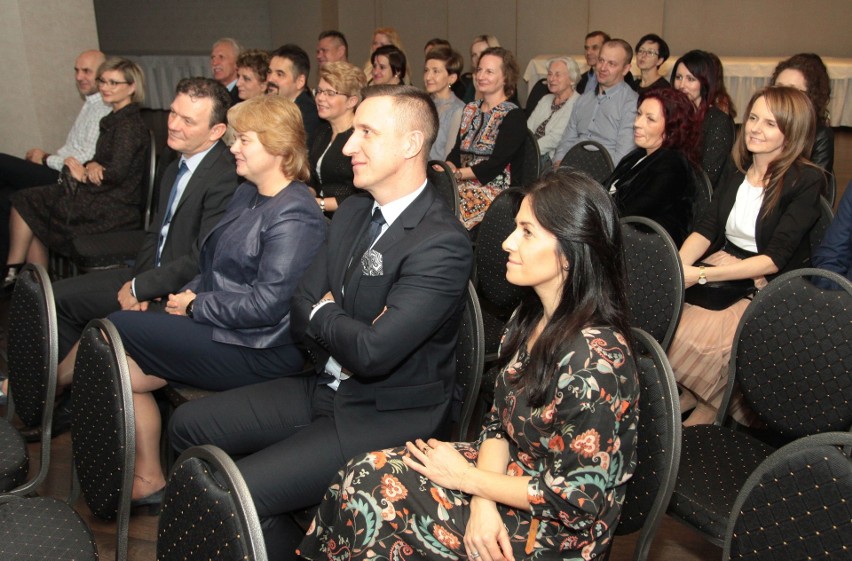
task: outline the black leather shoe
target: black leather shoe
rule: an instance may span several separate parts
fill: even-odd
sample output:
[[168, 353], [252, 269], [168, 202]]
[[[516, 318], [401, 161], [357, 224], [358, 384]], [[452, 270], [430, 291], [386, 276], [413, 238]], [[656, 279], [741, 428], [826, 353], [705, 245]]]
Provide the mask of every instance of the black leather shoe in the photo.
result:
[[[57, 403], [54, 409], [52, 423], [51, 437], [53, 438], [70, 430], [71, 424], [70, 391], [67, 391], [57, 398]], [[31, 443], [40, 441], [42, 434], [41, 426], [27, 427], [19, 430], [26, 441]]]
[[132, 500], [130, 505], [131, 511], [144, 511], [146, 514], [154, 516], [159, 514], [161, 509], [163, 500], [165, 495], [165, 486], [162, 489], [144, 497]]

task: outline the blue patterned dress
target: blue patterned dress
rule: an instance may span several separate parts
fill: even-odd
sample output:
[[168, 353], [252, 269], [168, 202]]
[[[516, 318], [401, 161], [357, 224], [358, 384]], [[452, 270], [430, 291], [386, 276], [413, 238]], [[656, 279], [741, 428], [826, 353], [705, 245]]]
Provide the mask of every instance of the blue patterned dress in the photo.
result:
[[[454, 445], [474, 465], [482, 441], [493, 438], [508, 440], [510, 456], [506, 474], [531, 477], [527, 494], [532, 513], [497, 504], [510, 536], [515, 559], [591, 559], [604, 553], [610, 544], [624, 498], [626, 484], [635, 470], [639, 387], [635, 367], [623, 337], [609, 328], [587, 328], [575, 337], [567, 354], [560, 361], [560, 375], [555, 377], [549, 398], [542, 407], [530, 408], [523, 393], [506, 382], [521, 373], [529, 361], [525, 350], [503, 370], [497, 381], [495, 403], [486, 420], [479, 442]], [[470, 495], [438, 486], [403, 464], [404, 447], [370, 453], [351, 460], [328, 490], [298, 552], [310, 560], [368, 559], [373, 560], [468, 559], [462, 540], [470, 513]]]

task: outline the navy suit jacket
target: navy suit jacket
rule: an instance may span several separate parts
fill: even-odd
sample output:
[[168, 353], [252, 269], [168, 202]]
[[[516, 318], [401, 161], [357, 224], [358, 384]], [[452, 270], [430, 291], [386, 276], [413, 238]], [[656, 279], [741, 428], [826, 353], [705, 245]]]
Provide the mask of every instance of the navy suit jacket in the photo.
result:
[[325, 239], [326, 220], [305, 183], [295, 181], [260, 206], [253, 208], [258, 199], [255, 184], [244, 182], [236, 191], [221, 222], [208, 235], [202, 247], [199, 265], [201, 273], [184, 288], [198, 293], [193, 308], [194, 321], [214, 326], [213, 339], [219, 342], [254, 348], [267, 348], [294, 342], [290, 332], [290, 300], [297, 285]]
[[[472, 252], [468, 234], [445, 204], [428, 186], [407, 208], [372, 247], [383, 256], [383, 275], [366, 277], [358, 264], [343, 293], [344, 276], [354, 248], [369, 223], [374, 200], [366, 192], [347, 198], [335, 214], [327, 242], [301, 282], [291, 306], [294, 337], [303, 338], [315, 355], [318, 372], [331, 354], [352, 376], [341, 382], [335, 396], [334, 419], [344, 455], [348, 457], [369, 450], [399, 444], [408, 439], [437, 434], [448, 416], [455, 377], [455, 351], [466, 286], [471, 272]], [[330, 290], [336, 302], [319, 307], [311, 320], [312, 307]]]
[[164, 216], [174, 182], [178, 172], [179, 158], [172, 162], [163, 174], [160, 186], [158, 210], [152, 219], [142, 246], [137, 254], [134, 270], [136, 297], [142, 301], [164, 296], [176, 291], [192, 279], [198, 273], [198, 259], [201, 241], [221, 218], [239, 182], [236, 172], [234, 158], [225, 144], [219, 140], [200, 162], [190, 179], [175, 210], [161, 256], [161, 267], [155, 267], [157, 246]]

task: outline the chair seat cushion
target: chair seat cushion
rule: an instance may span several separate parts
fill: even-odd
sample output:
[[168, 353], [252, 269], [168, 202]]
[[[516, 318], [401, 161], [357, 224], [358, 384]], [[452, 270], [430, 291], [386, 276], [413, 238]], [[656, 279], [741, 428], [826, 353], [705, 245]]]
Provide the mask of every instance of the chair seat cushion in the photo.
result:
[[29, 459], [25, 441], [21, 434], [4, 418], [0, 418], [0, 492], [9, 491], [25, 483], [29, 468]]
[[81, 561], [98, 558], [95, 540], [90, 530], [76, 512], [64, 502], [48, 497], [14, 498], [0, 505], [0, 559], [7, 561], [27, 561], [38, 559], [57, 561]]
[[737, 496], [747, 479], [760, 463], [774, 451], [771, 447], [744, 433], [713, 425], [697, 425], [683, 430], [680, 464], [676, 485], [669, 506], [669, 513], [685, 521], [714, 539], [717, 544], [722, 544], [730, 514]]
[[77, 266], [84, 268], [96, 268], [123, 265], [128, 261], [133, 261], [144, 240], [146, 232], [142, 230], [132, 230], [80, 236], [73, 240], [73, 260]]

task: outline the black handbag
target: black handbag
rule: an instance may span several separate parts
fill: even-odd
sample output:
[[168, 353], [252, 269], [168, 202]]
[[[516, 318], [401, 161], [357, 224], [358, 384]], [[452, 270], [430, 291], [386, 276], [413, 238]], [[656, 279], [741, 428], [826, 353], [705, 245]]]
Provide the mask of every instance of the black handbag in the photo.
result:
[[[688, 288], [685, 292], [685, 301], [690, 304], [716, 311], [725, 309], [744, 298], [749, 298], [758, 291], [752, 279], [707, 282], [703, 284], [696, 284]], [[713, 266], [698, 262], [695, 266], [703, 266], [708, 267]]]

